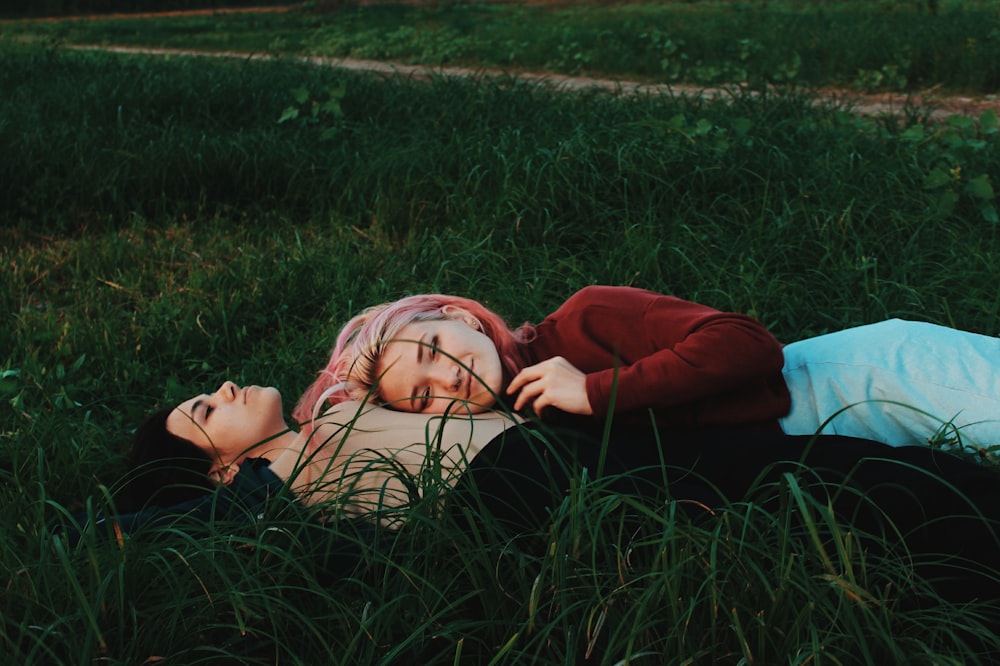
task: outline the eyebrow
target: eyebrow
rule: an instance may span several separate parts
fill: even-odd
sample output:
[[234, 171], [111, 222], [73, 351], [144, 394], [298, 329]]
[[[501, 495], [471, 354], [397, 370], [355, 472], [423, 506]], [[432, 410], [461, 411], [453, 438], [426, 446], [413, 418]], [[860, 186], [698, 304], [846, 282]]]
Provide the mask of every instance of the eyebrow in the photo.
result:
[[196, 421], [196, 415], [199, 408], [204, 408], [207, 412], [207, 406], [204, 398], [199, 398], [192, 404], [191, 413], [191, 418]]
[[[423, 339], [427, 336], [425, 331], [417, 340], [417, 362], [418, 366], [422, 364], [423, 354], [425, 344]], [[425, 406], [421, 406], [419, 410], [417, 410], [417, 399], [418, 387], [414, 386], [411, 392], [410, 400], [412, 409], [416, 411], [422, 411]]]
[[423, 353], [425, 344], [424, 341], [427, 335], [425, 331], [417, 340], [417, 362], [420, 363], [422, 362]]

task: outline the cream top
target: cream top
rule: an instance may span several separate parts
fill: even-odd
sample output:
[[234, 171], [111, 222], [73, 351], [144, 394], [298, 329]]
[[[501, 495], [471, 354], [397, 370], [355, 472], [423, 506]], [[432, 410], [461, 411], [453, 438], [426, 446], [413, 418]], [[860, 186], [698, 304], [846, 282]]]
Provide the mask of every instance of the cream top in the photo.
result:
[[495, 412], [472, 414], [458, 410], [457, 414], [419, 414], [394, 411], [367, 403], [348, 401], [332, 407], [317, 420], [313, 432], [298, 447], [300, 452], [292, 469], [281, 458], [274, 467], [278, 475], [291, 480], [293, 489], [309, 504], [335, 501], [349, 514], [366, 514], [374, 510], [399, 508], [411, 502], [411, 491], [419, 495], [431, 484], [453, 485], [472, 459], [495, 437], [518, 422], [515, 418]]

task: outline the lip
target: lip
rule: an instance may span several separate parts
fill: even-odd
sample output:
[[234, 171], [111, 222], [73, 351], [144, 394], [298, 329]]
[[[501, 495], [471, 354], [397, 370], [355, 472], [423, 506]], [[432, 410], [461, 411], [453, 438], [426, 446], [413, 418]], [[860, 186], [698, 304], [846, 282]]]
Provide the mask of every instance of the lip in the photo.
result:
[[246, 404], [247, 400], [247, 398], [250, 392], [254, 387], [252, 386], [248, 386], [244, 388], [243, 393], [243, 404]]

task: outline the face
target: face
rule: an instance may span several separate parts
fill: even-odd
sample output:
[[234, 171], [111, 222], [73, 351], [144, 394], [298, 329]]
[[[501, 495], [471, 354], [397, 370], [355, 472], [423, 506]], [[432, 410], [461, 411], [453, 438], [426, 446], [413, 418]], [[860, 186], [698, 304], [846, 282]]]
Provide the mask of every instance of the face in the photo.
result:
[[445, 319], [410, 323], [401, 329], [395, 339], [387, 344], [379, 365], [379, 394], [389, 407], [402, 411], [429, 413], [445, 413], [458, 399], [473, 412], [484, 412], [495, 403], [494, 393], [499, 395], [502, 388], [503, 372], [499, 355], [493, 341], [465, 319]]
[[171, 412], [166, 421], [167, 430], [173, 434], [188, 440], [209, 454], [222, 467], [232, 462], [239, 462], [253, 454], [254, 446], [289, 429], [283, 417], [281, 396], [277, 389], [270, 387], [249, 386], [242, 389], [232, 382], [227, 381], [215, 392], [194, 397], [182, 403]]

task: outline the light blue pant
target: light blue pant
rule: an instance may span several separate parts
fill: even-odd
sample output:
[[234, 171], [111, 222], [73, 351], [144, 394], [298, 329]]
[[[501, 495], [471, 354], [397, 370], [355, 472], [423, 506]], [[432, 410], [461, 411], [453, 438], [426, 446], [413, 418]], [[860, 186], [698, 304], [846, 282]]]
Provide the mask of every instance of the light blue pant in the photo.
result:
[[931, 324], [894, 319], [875, 324], [853, 328], [789, 344], [785, 348], [784, 377], [792, 395], [791, 411], [780, 423], [788, 434], [813, 434], [830, 418], [822, 432], [862, 437], [893, 445], [926, 444], [940, 435], [970, 447], [1000, 446], [1000, 338], [980, 335]]

